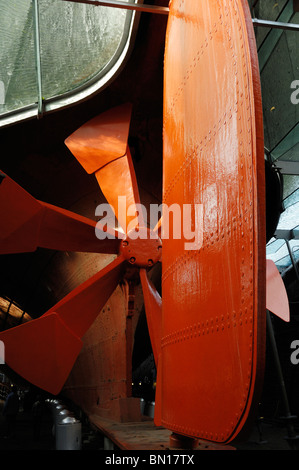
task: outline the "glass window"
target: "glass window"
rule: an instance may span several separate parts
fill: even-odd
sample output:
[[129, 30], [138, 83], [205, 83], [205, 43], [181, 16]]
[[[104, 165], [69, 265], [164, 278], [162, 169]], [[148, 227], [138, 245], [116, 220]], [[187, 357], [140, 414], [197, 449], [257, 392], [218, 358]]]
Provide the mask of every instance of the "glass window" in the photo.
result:
[[0, 35], [1, 39], [0, 46], [0, 79], [4, 89], [4, 98], [3, 103], [0, 107], [1, 114], [7, 111], [20, 108], [31, 104], [37, 101], [37, 90], [33, 24], [32, 5], [31, 0], [13, 0], [9, 2], [4, 0], [0, 0]]
[[74, 103], [100, 89], [112, 78], [127, 55], [132, 37], [135, 13], [128, 10], [55, 0], [0, 0], [0, 65], [0, 81], [2, 88], [0, 99], [0, 125], [9, 121], [9, 113], [20, 112], [13, 119], [19, 119], [25, 111], [35, 116], [40, 94], [45, 112]]

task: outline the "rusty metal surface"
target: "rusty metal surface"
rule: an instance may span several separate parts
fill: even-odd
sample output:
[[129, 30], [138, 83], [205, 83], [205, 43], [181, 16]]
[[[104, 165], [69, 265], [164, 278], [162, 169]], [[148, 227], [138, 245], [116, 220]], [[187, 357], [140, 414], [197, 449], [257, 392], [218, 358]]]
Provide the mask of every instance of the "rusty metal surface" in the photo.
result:
[[[162, 295], [163, 301], [162, 346], [161, 424], [175, 432], [226, 444], [239, 435], [251, 414], [262, 383], [265, 335], [265, 238], [263, 126], [257, 55], [248, 3], [240, 0], [226, 1], [207, 0], [199, 2], [183, 0], [172, 0], [166, 42], [165, 69], [164, 135], [164, 179], [163, 200], [164, 204], [203, 204], [203, 222], [196, 230], [203, 230], [203, 243], [201, 249], [185, 251], [184, 240], [163, 239], [163, 258]], [[193, 227], [197, 223], [193, 216]]]

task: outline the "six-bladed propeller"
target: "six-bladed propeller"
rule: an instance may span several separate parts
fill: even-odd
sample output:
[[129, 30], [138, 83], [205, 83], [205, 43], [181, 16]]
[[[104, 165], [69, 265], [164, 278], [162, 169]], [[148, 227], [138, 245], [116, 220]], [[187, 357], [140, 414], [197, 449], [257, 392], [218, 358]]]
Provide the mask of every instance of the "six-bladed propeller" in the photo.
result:
[[[6, 175], [1, 173], [0, 196], [0, 254], [30, 252], [40, 247], [54, 250], [103, 253], [117, 255], [116, 259], [98, 273], [78, 287], [39, 318], [0, 333], [0, 339], [4, 342], [6, 362], [15, 371], [35, 385], [54, 394], [60, 392], [82, 347], [82, 338], [108, 300], [122, 278], [127, 264], [139, 269], [150, 336], [158, 373], [157, 384], [156, 411], [159, 415], [159, 396], [161, 384], [159, 361], [161, 346], [162, 301], [156, 289], [150, 281], [147, 272], [149, 268], [161, 260], [161, 220], [152, 231], [146, 226], [140, 206], [140, 198], [128, 141], [131, 113], [131, 105], [123, 105], [108, 111], [86, 123], [69, 137], [65, 143], [88, 174], [94, 173], [102, 192], [111, 206], [120, 225], [120, 229], [104, 227], [100, 239], [95, 235], [96, 222], [60, 208], [36, 200]], [[289, 321], [288, 300], [281, 277], [274, 263], [267, 261], [267, 308], [285, 321]], [[109, 231], [110, 237], [105, 237], [105, 230]], [[133, 211], [122, 210], [133, 206]]]
[[[123, 230], [121, 231], [105, 226], [99, 237], [99, 224], [76, 214], [36, 200], [6, 175], [2, 174], [2, 180], [0, 188], [0, 219], [2, 223], [0, 253], [4, 254], [34, 251], [38, 247], [59, 250], [103, 253], [117, 255], [116, 259], [98, 273], [78, 287], [39, 318], [28, 323], [0, 333], [0, 339], [4, 342], [6, 363], [15, 371], [32, 383], [54, 394], [59, 393], [82, 347], [81, 339], [93, 322], [123, 277], [126, 264], [139, 268], [148, 323], [155, 352], [159, 346], [161, 314], [161, 298], [147, 276], [147, 269], [161, 259], [161, 240], [156, 232], [145, 227], [141, 213], [132, 212], [131, 216], [118, 211], [118, 197], [125, 199], [127, 207], [140, 203], [138, 188], [132, 161], [127, 142], [131, 111], [130, 105], [125, 105], [106, 113], [84, 125], [67, 139], [66, 144], [88, 173], [94, 173]], [[145, 237], [136, 239], [136, 230]], [[105, 236], [108, 231], [110, 236]]]

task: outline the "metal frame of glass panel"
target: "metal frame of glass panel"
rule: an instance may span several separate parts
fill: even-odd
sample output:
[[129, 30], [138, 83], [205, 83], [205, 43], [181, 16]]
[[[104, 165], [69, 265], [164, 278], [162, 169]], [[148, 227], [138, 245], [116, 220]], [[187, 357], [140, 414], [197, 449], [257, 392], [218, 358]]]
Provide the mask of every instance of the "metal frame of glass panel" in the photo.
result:
[[[41, 67], [40, 44], [40, 28], [39, 19], [38, 0], [32, 0], [34, 8], [34, 32], [35, 46], [37, 86], [38, 90], [36, 103], [14, 110], [4, 113], [0, 117], [0, 127], [6, 126], [35, 117], [40, 118], [46, 113], [48, 113], [65, 108], [88, 99], [94, 94], [105, 88], [117, 75], [122, 69], [131, 52], [134, 42], [140, 17], [140, 13], [134, 11], [128, 12], [122, 37], [116, 53], [109, 63], [97, 74], [92, 79], [70, 91], [44, 100], [42, 94], [42, 80]], [[143, 0], [130, 0], [131, 4], [143, 3]]]
[[[120, 70], [131, 49], [135, 35], [138, 26], [139, 12], [147, 12], [168, 15], [169, 8], [143, 4], [143, 0], [130, 0], [126, 2], [115, 0], [61, 0], [65, 2], [70, 2], [83, 3], [118, 8], [123, 8], [132, 11], [132, 15], [127, 22], [122, 41], [119, 47], [119, 53], [115, 55], [113, 62], [109, 64], [109, 69], [105, 68], [90, 81], [70, 92], [44, 100], [42, 96], [42, 83], [40, 49], [39, 15], [38, 6], [38, 0], [32, 0], [34, 5], [35, 45], [38, 97], [38, 102], [34, 104], [26, 106], [22, 108], [5, 113], [0, 116], [0, 127], [12, 124], [19, 121], [34, 117], [40, 118], [43, 114], [67, 107], [80, 102], [90, 97], [95, 93], [107, 86]], [[271, 33], [276, 34], [278, 39], [283, 30], [299, 30], [299, 25], [285, 22], [290, 20], [292, 0], [289, 0], [281, 15], [279, 16], [278, 21], [270, 21], [253, 18], [253, 23], [254, 27], [262, 27], [271, 28]], [[263, 50], [267, 49], [267, 44], [263, 44]], [[270, 37], [269, 41], [273, 44], [273, 38]]]

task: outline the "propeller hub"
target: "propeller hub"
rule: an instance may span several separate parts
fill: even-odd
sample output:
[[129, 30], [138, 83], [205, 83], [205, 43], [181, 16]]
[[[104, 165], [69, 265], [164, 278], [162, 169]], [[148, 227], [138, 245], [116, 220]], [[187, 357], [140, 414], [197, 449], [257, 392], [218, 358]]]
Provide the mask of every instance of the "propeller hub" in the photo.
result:
[[159, 236], [152, 230], [145, 228], [140, 228], [136, 227], [128, 233], [121, 243], [120, 248], [120, 252], [130, 264], [142, 268], [150, 267], [160, 261], [162, 254], [162, 242]]

